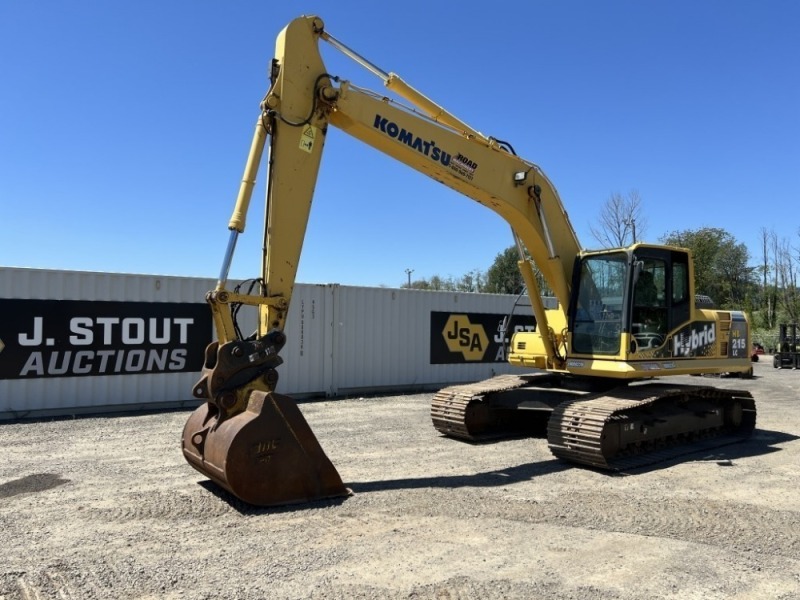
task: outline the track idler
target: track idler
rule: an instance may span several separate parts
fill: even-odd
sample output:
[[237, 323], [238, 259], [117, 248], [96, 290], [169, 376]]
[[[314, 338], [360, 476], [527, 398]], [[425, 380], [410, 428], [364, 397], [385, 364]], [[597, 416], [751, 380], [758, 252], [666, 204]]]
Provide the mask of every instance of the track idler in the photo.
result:
[[280, 363], [277, 353], [285, 339], [281, 332], [272, 332], [260, 340], [231, 342], [220, 346], [213, 342], [207, 350], [203, 376], [194, 391], [196, 397], [205, 397], [207, 401], [194, 411], [184, 427], [182, 445], [184, 456], [189, 464], [235, 496], [247, 503], [259, 506], [275, 506], [349, 495], [337, 471], [324, 452], [307, 422], [292, 398], [269, 391], [278, 379], [273, 367]]

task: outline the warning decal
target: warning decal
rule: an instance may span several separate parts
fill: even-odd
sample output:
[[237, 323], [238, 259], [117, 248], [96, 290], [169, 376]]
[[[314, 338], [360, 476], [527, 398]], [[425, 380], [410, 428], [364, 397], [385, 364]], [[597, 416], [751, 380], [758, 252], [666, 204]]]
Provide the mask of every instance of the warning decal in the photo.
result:
[[312, 152], [317, 133], [317, 129], [313, 126], [309, 125], [303, 130], [300, 140], [299, 148], [309, 153]]

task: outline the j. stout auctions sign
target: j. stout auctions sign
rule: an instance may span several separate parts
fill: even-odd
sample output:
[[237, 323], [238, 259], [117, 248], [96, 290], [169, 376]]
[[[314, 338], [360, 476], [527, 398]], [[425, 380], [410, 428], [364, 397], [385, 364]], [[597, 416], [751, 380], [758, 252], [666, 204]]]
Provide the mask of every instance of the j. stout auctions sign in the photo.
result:
[[445, 364], [475, 362], [504, 362], [512, 334], [518, 331], [535, 331], [534, 316], [515, 315], [509, 320], [507, 315], [483, 313], [453, 313], [432, 311], [431, 319], [430, 364]]
[[202, 369], [205, 346], [212, 340], [211, 316], [206, 304], [47, 300], [0, 299], [0, 379], [89, 376], [198, 371]]

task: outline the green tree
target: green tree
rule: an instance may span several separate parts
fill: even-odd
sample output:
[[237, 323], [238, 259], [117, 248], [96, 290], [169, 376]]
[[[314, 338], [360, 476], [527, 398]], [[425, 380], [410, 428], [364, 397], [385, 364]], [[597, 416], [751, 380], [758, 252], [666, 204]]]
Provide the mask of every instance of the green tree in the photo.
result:
[[456, 281], [456, 287], [458, 291], [479, 293], [485, 291], [486, 281], [486, 277], [485, 273], [478, 269], [473, 269], [473, 270], [465, 274]]
[[[486, 272], [485, 283], [483, 291], [489, 293], [520, 294], [525, 288], [525, 284], [518, 266], [519, 254], [515, 245], [509, 247], [497, 255], [493, 263]], [[550, 289], [540, 271], [533, 264], [534, 275], [542, 295], [546, 295], [551, 293]]]
[[748, 266], [749, 253], [745, 245], [737, 242], [731, 234], [723, 229], [706, 227], [694, 230], [675, 231], [662, 237], [661, 241], [665, 244], [689, 248], [693, 252], [694, 259], [696, 292], [710, 296], [718, 305], [731, 308], [741, 308], [757, 290], [753, 268]]
[[[479, 269], [474, 269], [457, 278], [434, 275], [429, 278], [414, 279], [410, 284], [404, 283], [399, 287], [408, 289], [484, 293], [519, 294], [526, 288], [518, 264], [518, 251], [514, 244], [498, 254], [493, 263], [485, 273]], [[550, 289], [538, 269], [533, 265], [534, 274], [542, 294], [546, 295], [550, 293]]]
[[497, 255], [493, 263], [487, 271], [485, 291], [491, 293], [514, 294], [519, 294], [524, 288], [524, 282], [518, 266], [519, 257], [516, 246], [511, 246], [506, 249]]
[[401, 288], [423, 290], [446, 291], [469, 292], [475, 293], [485, 291], [485, 274], [477, 268], [456, 279], [449, 277], [443, 277], [438, 275], [434, 275], [429, 278], [423, 278], [412, 281], [411, 284], [405, 283], [400, 286]]

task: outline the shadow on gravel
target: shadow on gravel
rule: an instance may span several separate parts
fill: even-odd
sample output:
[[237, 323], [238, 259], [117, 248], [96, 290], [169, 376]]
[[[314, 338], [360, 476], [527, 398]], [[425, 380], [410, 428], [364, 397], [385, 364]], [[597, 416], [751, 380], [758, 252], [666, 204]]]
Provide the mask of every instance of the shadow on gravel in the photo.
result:
[[[477, 487], [494, 487], [533, 479], [534, 477], [562, 471], [575, 467], [556, 458], [541, 462], [525, 464], [514, 467], [469, 475], [440, 476], [359, 482], [345, 482], [345, 486], [351, 490], [354, 494], [403, 489]], [[209, 480], [197, 482], [199, 485], [238, 512], [244, 515], [275, 514], [341, 505], [348, 497], [335, 498], [293, 505], [274, 507], [257, 507], [245, 503]]]
[[549, 460], [533, 463], [527, 463], [513, 467], [468, 475], [438, 476], [359, 482], [351, 482], [345, 483], [356, 493], [403, 489], [435, 488], [486, 487], [502, 486], [507, 484], [531, 480], [535, 477], [570, 469], [572, 465], [554, 458]]
[[743, 458], [765, 455], [783, 450], [776, 445], [796, 441], [800, 436], [778, 431], [756, 429], [749, 439], [715, 449], [701, 456], [696, 457], [694, 461], [730, 461]]
[[[241, 500], [226, 490], [209, 480], [204, 480], [197, 483], [208, 492], [227, 504], [233, 509], [243, 515], [279, 514], [339, 505], [346, 501], [349, 496], [333, 498], [282, 506], [266, 507], [257, 506], [249, 504]], [[352, 487], [345, 483], [346, 487]]]
[[756, 429], [748, 440], [733, 442], [723, 446], [694, 452], [689, 450], [683, 455], [661, 462], [646, 466], [617, 473], [617, 475], [633, 475], [658, 470], [682, 463], [695, 462], [715, 462], [720, 466], [735, 466], [734, 461], [746, 458], [765, 455], [781, 451], [777, 445], [798, 440], [800, 436], [783, 432], [760, 429]]
[[48, 473], [41, 473], [26, 476], [0, 485], [0, 499], [9, 498], [20, 494], [29, 493], [36, 493], [49, 490], [69, 482], [69, 479], [62, 479], [60, 475]]
[[[572, 469], [583, 468], [558, 459], [553, 459], [469, 475], [449, 475], [370, 481], [345, 482], [346, 486], [355, 494], [406, 489], [478, 487], [493, 487], [531, 480], [536, 477]], [[633, 476], [663, 469], [685, 462], [715, 462], [720, 466], [735, 466], [734, 461], [745, 458], [770, 454], [782, 450], [777, 445], [798, 440], [800, 436], [777, 431], [756, 430], [750, 439], [707, 450], [689, 451], [682, 455], [647, 466], [616, 472], [595, 470], [599, 473], [611, 476]], [[347, 497], [329, 499], [293, 505], [274, 507], [257, 507], [245, 503], [210, 481], [198, 481], [199, 485], [238, 512], [243, 515], [278, 514], [340, 505], [346, 501]], [[2, 498], [4, 486], [0, 486], [0, 498]]]

